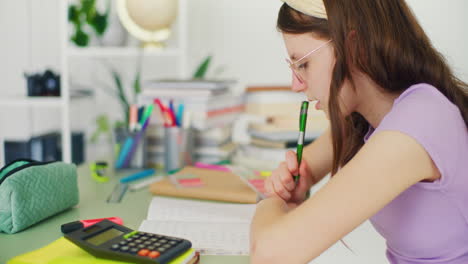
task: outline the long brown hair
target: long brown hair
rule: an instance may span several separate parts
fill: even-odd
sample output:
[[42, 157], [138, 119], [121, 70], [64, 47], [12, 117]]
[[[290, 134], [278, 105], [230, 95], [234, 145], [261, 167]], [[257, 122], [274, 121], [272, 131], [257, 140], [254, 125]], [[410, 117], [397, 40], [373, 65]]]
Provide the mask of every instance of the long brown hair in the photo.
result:
[[279, 12], [277, 23], [277, 27], [280, 32], [295, 34], [313, 33], [320, 38], [332, 39], [336, 61], [332, 75], [328, 108], [331, 125], [333, 146], [333, 157], [332, 176], [352, 158], [364, 144], [363, 138], [369, 127], [368, 123], [357, 111], [345, 117], [338, 101], [341, 87], [346, 79], [353, 82], [350, 70], [352, 66], [365, 74], [387, 93], [398, 95], [415, 83], [428, 83], [435, 87], [459, 108], [467, 126], [468, 114], [468, 85], [455, 76], [443, 57], [433, 46], [404, 0], [357, 0], [353, 1], [345, 0], [323, 0], [327, 12], [328, 20], [305, 15], [291, 8], [284, 3]]

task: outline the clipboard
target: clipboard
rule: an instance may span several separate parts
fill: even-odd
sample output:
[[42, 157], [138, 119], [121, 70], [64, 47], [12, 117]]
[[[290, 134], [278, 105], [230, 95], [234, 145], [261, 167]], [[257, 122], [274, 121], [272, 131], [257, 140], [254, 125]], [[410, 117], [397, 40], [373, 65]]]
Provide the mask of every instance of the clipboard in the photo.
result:
[[193, 174], [200, 178], [203, 182], [203, 186], [195, 188], [180, 188], [173, 184], [169, 178], [153, 183], [150, 187], [150, 192], [156, 195], [185, 198], [209, 200], [237, 203], [255, 204], [259, 199], [258, 194], [242, 181], [239, 176], [231, 172], [218, 171], [188, 166], [174, 174]]

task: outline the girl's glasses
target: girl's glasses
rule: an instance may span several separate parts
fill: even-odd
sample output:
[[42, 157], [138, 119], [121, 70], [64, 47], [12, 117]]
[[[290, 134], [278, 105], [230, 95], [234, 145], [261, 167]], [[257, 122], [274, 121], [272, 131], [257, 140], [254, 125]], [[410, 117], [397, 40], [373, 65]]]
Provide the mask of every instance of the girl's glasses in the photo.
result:
[[333, 40], [328, 40], [328, 41], [324, 43], [318, 47], [309, 52], [305, 55], [294, 62], [293, 62], [288, 58], [286, 58], [286, 61], [297, 79], [302, 83], [304, 82], [306, 74], [306, 70], [305, 63], [300, 63], [301, 61], [315, 52], [319, 50], [326, 45], [332, 41]]

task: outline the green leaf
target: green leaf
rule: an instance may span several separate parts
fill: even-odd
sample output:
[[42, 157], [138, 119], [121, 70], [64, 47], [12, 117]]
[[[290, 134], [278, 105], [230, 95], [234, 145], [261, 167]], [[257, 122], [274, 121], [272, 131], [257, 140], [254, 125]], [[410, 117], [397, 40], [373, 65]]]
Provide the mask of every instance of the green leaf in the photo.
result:
[[70, 5], [68, 9], [68, 20], [74, 24], [78, 27], [80, 24], [79, 18], [79, 14], [77, 6], [73, 5]]
[[138, 71], [133, 84], [134, 92], [135, 96], [135, 100], [136, 102], [136, 97], [141, 91], [141, 73], [142, 72]]
[[94, 29], [98, 36], [102, 36], [106, 30], [108, 26], [108, 15], [102, 15], [98, 13], [96, 13], [96, 14], [92, 20], [92, 23], [90, 23], [91, 27]]
[[134, 98], [134, 103], [138, 102], [137, 101], [137, 96], [140, 92], [141, 94], [141, 74], [142, 68], [143, 50], [141, 49], [140, 48], [137, 63], [137, 67], [135, 77], [133, 84]]
[[209, 55], [204, 60], [198, 67], [194, 74], [193, 73], [193, 78], [196, 79], [203, 79], [205, 76], [211, 61], [212, 57], [213, 56]]
[[92, 22], [94, 17], [96, 13], [96, 9], [95, 7], [96, 1], [94, 0], [81, 0], [82, 7], [81, 8], [81, 12], [85, 14], [86, 16], [86, 20], [88, 23]]
[[97, 125], [96, 129], [93, 133], [90, 139], [91, 144], [92, 143], [96, 143], [100, 135], [104, 133], [109, 133], [110, 131], [109, 119], [108, 118], [106, 115], [99, 115], [96, 119], [96, 125]]
[[89, 36], [78, 27], [76, 30], [75, 34], [71, 37], [71, 39], [77, 46], [84, 47], [88, 45], [89, 41]]
[[118, 73], [114, 70], [112, 70], [112, 72], [113, 78], [117, 88], [118, 92], [117, 94], [123, 111], [125, 118], [125, 122], [127, 123], [129, 119], [129, 108], [130, 106], [126, 95], [124, 91], [124, 87], [123, 87], [121, 79]]

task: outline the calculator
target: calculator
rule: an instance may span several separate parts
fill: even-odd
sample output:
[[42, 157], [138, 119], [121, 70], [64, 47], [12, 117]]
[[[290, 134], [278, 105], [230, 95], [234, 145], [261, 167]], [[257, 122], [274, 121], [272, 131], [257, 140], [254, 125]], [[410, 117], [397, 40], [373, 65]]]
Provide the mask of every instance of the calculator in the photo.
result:
[[133, 230], [108, 220], [104, 220], [93, 225], [64, 234], [65, 238], [72, 242], [84, 250], [97, 257], [135, 263], [162, 264], [168, 263], [191, 248], [191, 242], [185, 239], [155, 234]]

